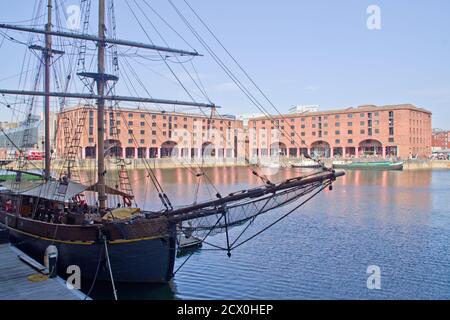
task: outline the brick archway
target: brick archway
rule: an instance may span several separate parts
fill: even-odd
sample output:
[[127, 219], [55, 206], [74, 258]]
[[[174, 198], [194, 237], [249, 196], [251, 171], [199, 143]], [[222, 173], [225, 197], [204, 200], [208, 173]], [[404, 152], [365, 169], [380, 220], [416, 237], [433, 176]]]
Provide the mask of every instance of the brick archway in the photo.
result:
[[207, 141], [209, 142], [204, 142], [202, 145], [202, 157], [206, 158], [210, 157], [214, 157], [216, 156], [216, 152], [215, 145], [211, 142]]
[[277, 142], [279, 143], [275, 143], [271, 144], [270, 151], [270, 155], [273, 156], [287, 156], [287, 145], [281, 142]]
[[383, 155], [383, 145], [379, 140], [373, 139], [368, 139], [361, 141], [359, 144], [359, 153], [363, 156], [379, 156]]
[[311, 144], [311, 156], [315, 157], [324, 158], [329, 158], [331, 155], [331, 147], [329, 143], [325, 141], [320, 140]]
[[161, 146], [161, 158], [165, 158], [176, 157], [178, 156], [178, 145], [176, 142], [172, 141], [165, 141]]
[[120, 158], [122, 157], [122, 145], [120, 141], [119, 140], [111, 139], [107, 139], [109, 140], [105, 140], [105, 148], [104, 146], [105, 152], [105, 156]]

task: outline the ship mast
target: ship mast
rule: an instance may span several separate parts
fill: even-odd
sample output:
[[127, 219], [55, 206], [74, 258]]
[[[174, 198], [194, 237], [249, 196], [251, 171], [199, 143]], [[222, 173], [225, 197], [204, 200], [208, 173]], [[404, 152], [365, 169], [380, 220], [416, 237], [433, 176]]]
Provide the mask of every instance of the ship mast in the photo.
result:
[[97, 141], [98, 176], [98, 192], [99, 210], [102, 211], [106, 209], [106, 202], [107, 198], [105, 190], [105, 173], [106, 175], [104, 156], [104, 112], [105, 102], [104, 98], [105, 80], [105, 51], [106, 43], [105, 41], [106, 37], [105, 30], [106, 32], [105, 19], [105, 0], [99, 0], [99, 10], [98, 33], [99, 42], [98, 43], [98, 63], [97, 86], [98, 98], [97, 102], [98, 106], [97, 111], [97, 124], [98, 128]]
[[[40, 29], [0, 23], [0, 29], [4, 29], [45, 35], [46, 46], [44, 48], [37, 45], [30, 45], [29, 49], [43, 51], [45, 67], [44, 91], [35, 91], [13, 90], [0, 88], [0, 94], [6, 95], [33, 96], [44, 96], [45, 140], [45, 180], [51, 179], [50, 117], [50, 97], [60, 97], [80, 99], [97, 99], [97, 162], [98, 172], [97, 187], [99, 211], [106, 210], [107, 200], [105, 178], [106, 172], [104, 150], [105, 128], [104, 122], [105, 112], [105, 101], [115, 101], [149, 103], [168, 105], [179, 105], [203, 108], [220, 108], [212, 103], [200, 103], [196, 102], [161, 99], [146, 97], [115, 96], [105, 94], [106, 85], [108, 81], [118, 81], [118, 76], [105, 74], [105, 56], [107, 44], [118, 45], [169, 53], [192, 57], [201, 56], [198, 52], [159, 46], [126, 40], [106, 38], [106, 0], [99, 0], [98, 27], [98, 36], [52, 30], [52, 0], [48, 0], [48, 22], [45, 29]], [[97, 67], [97, 72], [85, 72], [77, 73], [80, 77], [93, 78], [97, 86], [97, 94], [87, 93], [50, 92], [51, 57], [56, 54], [64, 54], [64, 52], [52, 49], [52, 36], [73, 39], [91, 41], [97, 44], [98, 48]]]
[[[45, 167], [44, 176], [47, 181], [51, 178], [51, 157], [50, 134], [50, 96], [44, 96], [44, 120], [45, 130], [44, 134], [45, 138], [44, 144], [45, 152]], [[44, 52], [45, 67], [44, 90], [45, 94], [50, 92], [51, 70], [52, 43], [52, 36], [48, 33], [46, 33], [45, 38], [45, 42], [46, 44]], [[48, 21], [46, 27], [46, 31], [51, 33], [52, 29], [52, 0], [48, 0], [47, 8], [48, 14]]]

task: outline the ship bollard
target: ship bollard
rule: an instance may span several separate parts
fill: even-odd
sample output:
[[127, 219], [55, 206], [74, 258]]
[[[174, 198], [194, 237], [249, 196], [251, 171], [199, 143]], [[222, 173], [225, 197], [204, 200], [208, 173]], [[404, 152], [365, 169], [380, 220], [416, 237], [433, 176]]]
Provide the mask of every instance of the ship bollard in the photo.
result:
[[48, 270], [48, 276], [49, 278], [53, 278], [57, 277], [57, 266], [58, 254], [58, 250], [55, 246], [51, 245], [46, 249], [44, 259], [44, 261], [45, 266]]

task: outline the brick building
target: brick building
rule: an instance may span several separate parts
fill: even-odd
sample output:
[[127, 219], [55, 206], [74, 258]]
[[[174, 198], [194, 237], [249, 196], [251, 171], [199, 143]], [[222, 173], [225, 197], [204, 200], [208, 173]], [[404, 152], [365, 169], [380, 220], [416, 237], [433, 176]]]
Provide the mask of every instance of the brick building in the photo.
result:
[[450, 131], [440, 130], [434, 130], [432, 136], [432, 145], [433, 151], [437, 152], [443, 150], [450, 150]]
[[[109, 110], [105, 114], [106, 155], [117, 155], [128, 159], [177, 157], [192, 158], [211, 157], [215, 158], [258, 157], [266, 157], [274, 154], [291, 157], [298, 157], [304, 154], [323, 157], [358, 157], [371, 155], [381, 157], [396, 157], [407, 158], [411, 156], [427, 157], [431, 155], [432, 138], [431, 112], [411, 105], [369, 106], [319, 112], [308, 111], [303, 113], [281, 116], [249, 118], [245, 122], [230, 116], [204, 115], [153, 111], [134, 109]], [[80, 139], [76, 143], [79, 147], [81, 158], [96, 158], [96, 145], [97, 120], [95, 107], [89, 106], [77, 106], [58, 114], [59, 123], [56, 142], [57, 155], [61, 157], [73, 141], [72, 138], [79, 127]]]
[[300, 114], [289, 114], [284, 116], [264, 117], [250, 119], [248, 127], [248, 151], [253, 157], [257, 156], [262, 157], [278, 153], [285, 156], [294, 157], [304, 154], [323, 157], [359, 157], [363, 156], [396, 157], [407, 158], [411, 156], [427, 157], [431, 155], [432, 117], [431, 112], [408, 104], [403, 105], [377, 106], [362, 106], [355, 108], [318, 112], [307, 112]]
[[[179, 157], [192, 158], [211, 157], [232, 158], [240, 156], [237, 137], [242, 130], [242, 122], [230, 116], [218, 116], [213, 112], [211, 116], [194, 114], [176, 113], [136, 109], [127, 109], [121, 108], [121, 110], [109, 110], [105, 112], [105, 154], [131, 159]], [[63, 157], [69, 145], [75, 143], [79, 146], [80, 153], [77, 157], [86, 158], [96, 158], [97, 113], [93, 106], [77, 106], [66, 110], [58, 114], [58, 126], [56, 142], [56, 150], [58, 157]], [[73, 138], [79, 129], [80, 140], [74, 142]]]

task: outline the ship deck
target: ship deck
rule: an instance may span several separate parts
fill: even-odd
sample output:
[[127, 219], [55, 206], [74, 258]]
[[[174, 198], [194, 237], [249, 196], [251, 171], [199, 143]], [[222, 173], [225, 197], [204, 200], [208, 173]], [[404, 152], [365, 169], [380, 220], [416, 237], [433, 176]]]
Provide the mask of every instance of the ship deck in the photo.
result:
[[38, 282], [33, 282], [28, 279], [29, 276], [40, 273], [20, 258], [20, 256], [31, 259], [21, 252], [7, 244], [0, 244], [0, 300], [84, 300], [86, 296], [78, 290], [69, 290], [66, 286], [64, 281], [59, 277]]

